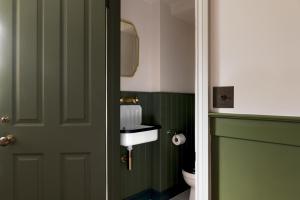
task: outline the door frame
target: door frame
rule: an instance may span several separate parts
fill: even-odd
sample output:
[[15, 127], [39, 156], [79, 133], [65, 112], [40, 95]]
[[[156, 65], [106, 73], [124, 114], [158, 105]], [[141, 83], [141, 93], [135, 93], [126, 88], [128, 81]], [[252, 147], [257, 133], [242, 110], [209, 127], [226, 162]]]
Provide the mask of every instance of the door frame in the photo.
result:
[[107, 128], [106, 135], [106, 182], [106, 200], [120, 200], [121, 186], [120, 181], [120, 113], [119, 109], [120, 93], [120, 23], [121, 19], [120, 14], [120, 0], [105, 0], [107, 5], [106, 8], [106, 39], [107, 37], [106, 48], [107, 55], [106, 62], [106, 75], [107, 73], [106, 82], [107, 86], [106, 97], [107, 95], [106, 104], [106, 124]]
[[196, 161], [196, 200], [209, 200], [211, 197], [210, 172], [210, 148], [209, 125], [208, 115], [209, 101], [209, 94], [208, 90], [209, 86], [209, 22], [209, 4], [208, 0], [195, 0], [196, 16], [196, 71], [195, 110], [195, 139]]
[[[211, 199], [210, 163], [210, 145], [208, 111], [209, 105], [209, 92], [208, 94], [209, 83], [209, 4], [208, 0], [195, 0], [196, 36], [195, 48], [196, 52], [195, 60], [196, 64], [195, 98], [195, 139], [196, 161], [196, 199], [207, 200]], [[106, 200], [120, 200], [120, 167], [119, 163], [120, 147], [119, 120], [120, 122], [119, 109], [120, 81], [120, 25], [120, 0], [107, 0], [109, 3], [107, 10], [107, 96], [107, 148], [107, 156], [106, 160], [107, 164], [107, 191]]]

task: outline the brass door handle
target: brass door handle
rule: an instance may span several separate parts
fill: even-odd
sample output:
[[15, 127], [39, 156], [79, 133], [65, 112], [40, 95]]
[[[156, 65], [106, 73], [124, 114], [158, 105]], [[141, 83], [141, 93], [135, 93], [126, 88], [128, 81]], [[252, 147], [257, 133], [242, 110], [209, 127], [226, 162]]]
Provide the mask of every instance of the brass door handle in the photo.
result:
[[0, 123], [3, 124], [8, 124], [10, 121], [9, 117], [5, 116], [1, 116], [3, 117], [0, 117]]
[[4, 137], [1, 137], [0, 140], [0, 146], [3, 146], [12, 145], [16, 142], [16, 138], [12, 135], [8, 135]]

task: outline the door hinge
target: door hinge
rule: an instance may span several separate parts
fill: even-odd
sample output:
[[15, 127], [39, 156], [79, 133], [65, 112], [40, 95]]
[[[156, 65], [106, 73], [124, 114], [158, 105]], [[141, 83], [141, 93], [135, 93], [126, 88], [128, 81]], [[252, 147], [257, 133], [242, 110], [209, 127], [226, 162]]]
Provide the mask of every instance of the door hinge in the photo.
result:
[[110, 8], [110, 0], [105, 0], [106, 8]]

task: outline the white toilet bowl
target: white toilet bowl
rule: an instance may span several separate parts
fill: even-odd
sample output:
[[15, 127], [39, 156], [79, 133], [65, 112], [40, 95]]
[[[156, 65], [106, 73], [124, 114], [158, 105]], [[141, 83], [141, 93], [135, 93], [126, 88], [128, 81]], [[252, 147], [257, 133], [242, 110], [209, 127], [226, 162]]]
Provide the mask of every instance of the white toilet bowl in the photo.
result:
[[183, 177], [185, 181], [190, 187], [190, 195], [189, 200], [195, 200], [195, 174], [190, 173], [183, 170], [182, 171]]

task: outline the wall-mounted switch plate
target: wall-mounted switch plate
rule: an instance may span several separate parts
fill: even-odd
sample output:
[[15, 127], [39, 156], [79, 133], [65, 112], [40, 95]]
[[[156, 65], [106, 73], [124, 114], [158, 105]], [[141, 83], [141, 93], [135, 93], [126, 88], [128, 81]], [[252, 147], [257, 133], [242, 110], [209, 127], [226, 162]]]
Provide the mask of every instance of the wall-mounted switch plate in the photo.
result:
[[234, 88], [233, 86], [229, 86], [227, 87], [213, 87], [213, 107], [216, 108], [234, 108]]

